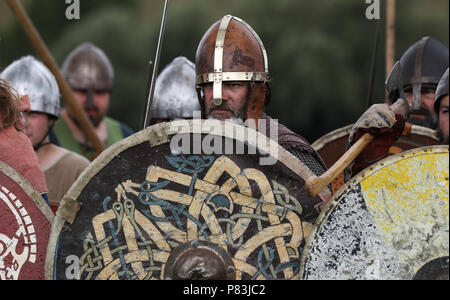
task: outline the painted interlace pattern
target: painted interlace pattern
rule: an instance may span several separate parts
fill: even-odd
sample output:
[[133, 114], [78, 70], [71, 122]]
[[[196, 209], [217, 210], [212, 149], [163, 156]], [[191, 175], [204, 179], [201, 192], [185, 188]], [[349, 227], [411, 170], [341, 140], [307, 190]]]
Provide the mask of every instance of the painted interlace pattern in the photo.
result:
[[225, 156], [216, 158], [212, 156], [172, 156], [166, 158], [174, 170], [163, 169], [157, 166], [149, 166], [145, 181], [136, 183], [128, 180], [116, 186], [116, 199], [107, 196], [103, 202], [103, 212], [92, 219], [92, 230], [86, 236], [83, 242], [84, 252], [80, 259], [79, 279], [163, 279], [165, 263], [173, 249], [182, 244], [192, 240], [205, 240], [221, 246], [229, 253], [236, 268], [236, 279], [296, 279], [299, 271], [299, 251], [304, 235], [301, 219], [302, 208], [299, 202], [291, 196], [285, 187], [273, 180], [270, 182], [261, 171], [251, 168], [241, 170], [233, 161]]

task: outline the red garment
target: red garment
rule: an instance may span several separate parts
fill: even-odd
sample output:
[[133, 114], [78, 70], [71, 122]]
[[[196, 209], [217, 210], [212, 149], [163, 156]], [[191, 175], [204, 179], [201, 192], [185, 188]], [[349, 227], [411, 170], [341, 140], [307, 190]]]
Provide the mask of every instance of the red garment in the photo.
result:
[[22, 132], [17, 130], [13, 127], [10, 127], [0, 132], [0, 160], [14, 169], [28, 180], [40, 194], [47, 193], [47, 189], [45, 177], [40, 167], [39, 162], [29, 138]]
[[352, 170], [353, 175], [357, 174], [374, 163], [388, 156], [389, 154], [389, 149], [400, 136], [404, 129], [405, 125], [405, 120], [403, 116], [399, 114], [395, 114], [396, 122], [392, 128], [384, 128], [378, 129], [370, 128], [366, 129], [362, 128], [357, 130], [353, 140], [353, 144], [363, 135], [367, 132], [375, 136], [375, 137], [361, 153], [356, 157]]

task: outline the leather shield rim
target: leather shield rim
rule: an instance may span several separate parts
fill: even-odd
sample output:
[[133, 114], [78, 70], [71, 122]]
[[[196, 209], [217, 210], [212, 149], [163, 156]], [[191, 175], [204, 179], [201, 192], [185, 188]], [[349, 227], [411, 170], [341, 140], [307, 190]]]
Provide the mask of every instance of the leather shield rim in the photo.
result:
[[[314, 150], [318, 151], [322, 149], [326, 145], [336, 140], [345, 136], [346, 135], [350, 134], [353, 124], [334, 130], [328, 133], [321, 137], [311, 144]], [[436, 131], [429, 128], [417, 125], [412, 124], [410, 133], [419, 135], [429, 137], [437, 141], [439, 141], [438, 135]]]
[[[0, 172], [1, 172], [11, 179], [16, 182], [40, 210], [44, 216], [48, 221], [53, 228], [53, 221], [55, 220], [55, 216], [49, 205], [46, 203], [40, 194], [33, 186], [29, 181], [16, 171], [8, 165], [0, 161]], [[48, 239], [48, 243], [46, 251], [46, 260], [44, 263], [44, 278], [47, 278], [47, 274], [48, 270], [47, 265], [47, 259], [51, 250], [50, 246], [51, 246], [50, 240], [51, 234], [50, 230], [50, 235]]]
[[17, 183], [40, 210], [49, 222], [52, 223], [54, 216], [53, 212], [49, 206], [44, 200], [40, 194], [28, 180], [8, 165], [0, 161], [0, 171], [8, 177]]

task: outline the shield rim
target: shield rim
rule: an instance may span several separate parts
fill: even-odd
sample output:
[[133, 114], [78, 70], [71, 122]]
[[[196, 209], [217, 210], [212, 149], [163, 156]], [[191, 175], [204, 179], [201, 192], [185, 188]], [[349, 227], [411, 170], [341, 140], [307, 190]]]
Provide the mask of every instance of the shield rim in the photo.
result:
[[[132, 147], [145, 142], [149, 142], [152, 147], [161, 145], [170, 142], [169, 137], [178, 133], [209, 134], [230, 138], [256, 148], [264, 153], [268, 153], [270, 156], [279, 158], [277, 160], [305, 181], [310, 177], [315, 175], [310, 169], [292, 154], [286, 150], [277, 143], [261, 133], [248, 127], [245, 127], [248, 134], [244, 137], [234, 135], [235, 129], [244, 127], [231, 122], [215, 120], [193, 119], [195, 120], [177, 120], [170, 122], [161, 123], [151, 126], [136, 133], [116, 143], [101, 153], [81, 174], [64, 196], [53, 220], [49, 241], [46, 260], [45, 273], [46, 280], [53, 280], [54, 262], [58, 240], [60, 234], [65, 222], [73, 223], [74, 219], [80, 208], [80, 203], [76, 200], [89, 182], [95, 176], [115, 158], [120, 153]], [[331, 191], [327, 188], [322, 191], [317, 197], [324, 203], [331, 198]], [[189, 124], [189, 130], [175, 131], [172, 127], [180, 128]], [[218, 124], [223, 132], [218, 132], [214, 130]], [[275, 157], [274, 153], [275, 148], [277, 152]]]
[[[352, 128], [354, 124], [351, 124], [332, 131], [324, 135], [318, 139], [313, 143], [311, 145], [316, 151], [320, 151], [323, 147], [331, 142], [335, 141], [335, 140], [343, 137], [346, 135], [350, 134]], [[429, 137], [437, 141], [440, 141], [436, 130], [431, 129], [423, 126], [411, 124], [411, 130], [408, 134], [414, 134]]]
[[427, 155], [431, 153], [449, 153], [449, 146], [439, 145], [429, 146], [411, 149], [388, 157], [370, 166], [359, 173], [338, 190], [324, 207], [320, 214], [316, 219], [313, 228], [305, 241], [306, 242], [301, 260], [299, 275], [302, 280], [305, 280], [305, 263], [310, 254], [311, 250], [315, 244], [315, 236], [321, 229], [328, 217], [339, 204], [347, 190], [352, 189], [364, 179], [374, 173], [392, 164], [410, 157], [414, 157], [422, 155]]
[[1, 172], [11, 179], [18, 185], [19, 185], [26, 194], [40, 210], [48, 221], [52, 223], [54, 216], [53, 212], [49, 206], [45, 201], [40, 194], [28, 180], [14, 169], [10, 166], [0, 161], [0, 172]]
[[[53, 221], [55, 220], [55, 216], [49, 205], [44, 200], [41, 195], [27, 179], [10, 166], [0, 161], [0, 171], [15, 182], [25, 193], [33, 202], [36, 206], [41, 212], [53, 228]], [[47, 259], [50, 249], [49, 247], [50, 245], [51, 229], [48, 238], [48, 242], [46, 250], [46, 260], [44, 263], [44, 278], [46, 278], [47, 268]]]

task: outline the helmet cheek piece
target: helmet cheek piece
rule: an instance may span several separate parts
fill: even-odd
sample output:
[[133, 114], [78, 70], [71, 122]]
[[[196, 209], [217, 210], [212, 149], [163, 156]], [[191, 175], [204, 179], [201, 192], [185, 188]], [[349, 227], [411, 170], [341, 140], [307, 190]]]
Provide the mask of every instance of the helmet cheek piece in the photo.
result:
[[196, 89], [201, 111], [201, 118], [204, 119], [206, 118], [205, 98], [204, 87], [204, 85], [196, 85]]
[[247, 109], [247, 119], [252, 119], [257, 120], [261, 118], [264, 106], [270, 102], [270, 89], [268, 88], [268, 84], [251, 82], [250, 85]]

